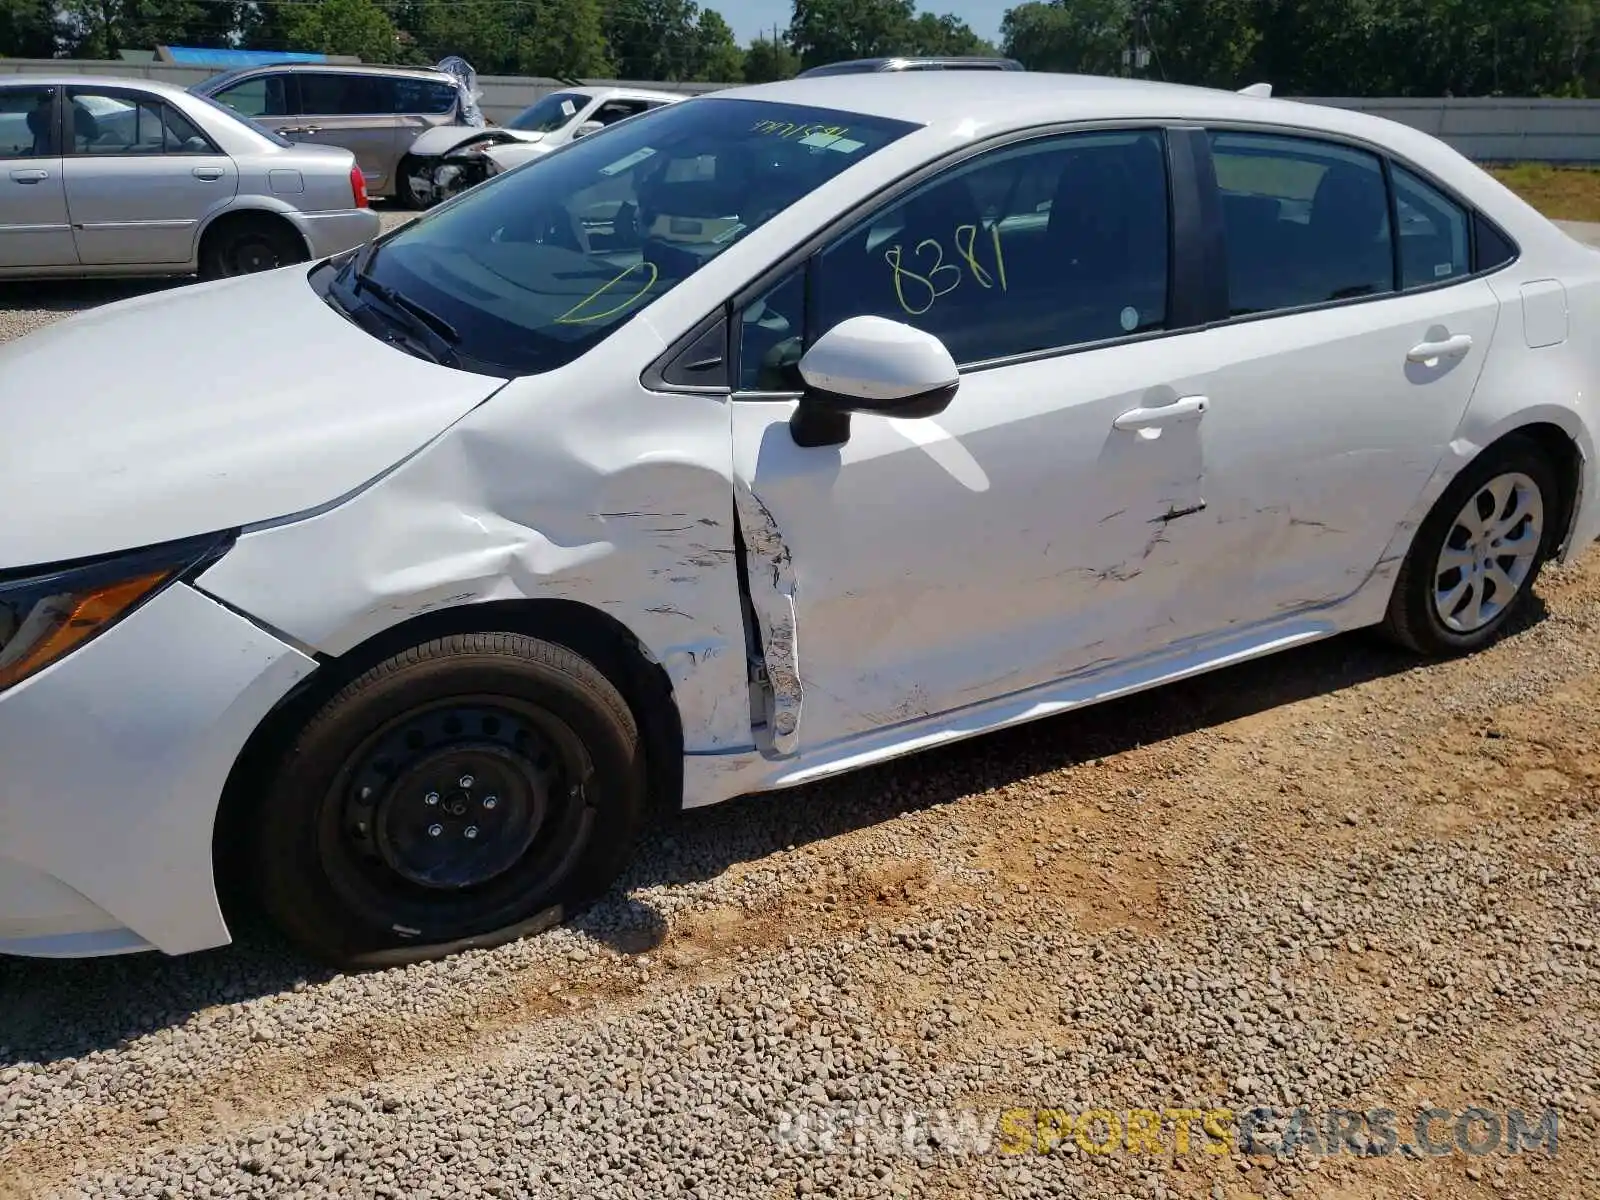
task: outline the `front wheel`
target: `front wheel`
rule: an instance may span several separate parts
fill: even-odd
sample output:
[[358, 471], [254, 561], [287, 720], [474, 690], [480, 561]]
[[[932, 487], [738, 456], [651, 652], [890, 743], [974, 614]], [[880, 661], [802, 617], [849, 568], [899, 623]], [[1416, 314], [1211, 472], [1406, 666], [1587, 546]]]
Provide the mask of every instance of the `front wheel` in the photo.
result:
[[1546, 453], [1533, 441], [1515, 436], [1470, 464], [1452, 483], [1420, 527], [1396, 581], [1384, 629], [1392, 639], [1417, 652], [1438, 656], [1469, 653], [1487, 646], [1526, 609], [1539, 574], [1560, 536], [1555, 524], [1560, 508], [1558, 479]]
[[633, 715], [617, 690], [595, 666], [565, 648], [515, 633], [457, 635], [415, 647], [375, 667], [346, 686], [314, 715], [285, 756], [264, 800], [253, 847], [259, 895], [269, 916], [302, 950], [340, 967], [361, 967], [420, 961], [468, 948], [502, 944], [558, 923], [610, 885], [626, 863], [646, 811], [645, 757]]

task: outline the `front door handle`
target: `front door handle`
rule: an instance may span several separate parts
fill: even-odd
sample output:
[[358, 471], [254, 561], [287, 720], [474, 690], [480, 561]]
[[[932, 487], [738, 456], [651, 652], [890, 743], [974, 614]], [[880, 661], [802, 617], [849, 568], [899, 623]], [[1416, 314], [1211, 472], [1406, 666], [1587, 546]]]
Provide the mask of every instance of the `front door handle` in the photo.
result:
[[1444, 358], [1453, 358], [1464, 354], [1472, 348], [1473, 340], [1470, 335], [1460, 334], [1441, 341], [1420, 343], [1408, 352], [1407, 359], [1413, 363], [1424, 364]]
[[49, 176], [48, 171], [37, 169], [18, 169], [11, 172], [10, 177], [13, 181], [23, 184], [36, 184], [47, 180]]
[[285, 126], [287, 127], [278, 127], [277, 132], [283, 136], [288, 136], [292, 134], [298, 134], [306, 132], [304, 127]]
[[205, 181], [214, 181], [220, 179], [225, 171], [219, 167], [195, 167], [192, 172], [195, 178]]
[[1209, 398], [1202, 396], [1192, 396], [1179, 399], [1169, 404], [1157, 406], [1136, 408], [1122, 414], [1113, 421], [1113, 428], [1124, 431], [1137, 431], [1147, 437], [1157, 436], [1163, 426], [1203, 415], [1209, 406]]

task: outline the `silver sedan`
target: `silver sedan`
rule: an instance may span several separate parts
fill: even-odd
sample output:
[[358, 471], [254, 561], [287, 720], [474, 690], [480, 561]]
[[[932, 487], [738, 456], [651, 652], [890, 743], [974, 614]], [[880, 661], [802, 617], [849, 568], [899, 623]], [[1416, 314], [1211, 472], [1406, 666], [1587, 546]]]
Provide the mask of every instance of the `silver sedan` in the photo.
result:
[[216, 103], [160, 81], [107, 77], [17, 76], [0, 82], [0, 278], [102, 275], [239, 275], [339, 253], [376, 237], [380, 220], [368, 205], [364, 181], [351, 152], [340, 148], [293, 143]]

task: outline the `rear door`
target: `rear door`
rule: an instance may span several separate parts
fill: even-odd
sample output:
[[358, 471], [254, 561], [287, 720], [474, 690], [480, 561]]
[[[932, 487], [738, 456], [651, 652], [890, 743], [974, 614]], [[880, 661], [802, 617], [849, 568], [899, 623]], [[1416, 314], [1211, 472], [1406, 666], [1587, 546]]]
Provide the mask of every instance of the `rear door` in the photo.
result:
[[1188, 581], [1187, 602], [1202, 627], [1245, 626], [1322, 608], [1350, 597], [1368, 580], [1401, 525], [1417, 506], [1469, 405], [1500, 315], [1498, 298], [1470, 262], [1469, 212], [1432, 185], [1364, 148], [1312, 136], [1215, 129], [1209, 136], [1225, 238], [1226, 318], [1194, 339], [1207, 396], [1205, 516], [1194, 522], [1191, 536], [1208, 538], [1204, 569]]
[[32, 85], [0, 89], [0, 267], [48, 267], [76, 265], [77, 255], [68, 217], [59, 139], [57, 99], [61, 89], [52, 86]]
[[236, 194], [238, 181], [236, 165], [187, 118], [154, 96], [130, 88], [70, 88], [64, 114], [67, 139], [64, 163], [66, 199], [79, 259], [84, 265], [178, 265], [192, 261], [201, 219]]
[[355, 154], [370, 192], [387, 192], [391, 187], [401, 146], [396, 90], [397, 80], [387, 76], [309, 71], [294, 74], [299, 100], [297, 117], [278, 129], [286, 137], [297, 142], [310, 142], [346, 148]]

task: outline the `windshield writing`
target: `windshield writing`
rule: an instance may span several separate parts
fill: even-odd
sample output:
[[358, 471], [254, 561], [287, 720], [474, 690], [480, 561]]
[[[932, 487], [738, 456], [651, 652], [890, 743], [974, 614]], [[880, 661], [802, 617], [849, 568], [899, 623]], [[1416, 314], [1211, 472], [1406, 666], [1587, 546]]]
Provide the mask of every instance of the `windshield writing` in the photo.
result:
[[[458, 201], [380, 243], [367, 268], [370, 278], [435, 314], [459, 334], [458, 355], [467, 366], [509, 376], [552, 370], [582, 355], [613, 329], [814, 189], [916, 127], [907, 123], [761, 102], [707, 97], [662, 107], [475, 188]], [[775, 136], [791, 128], [807, 130], [797, 136]]]

